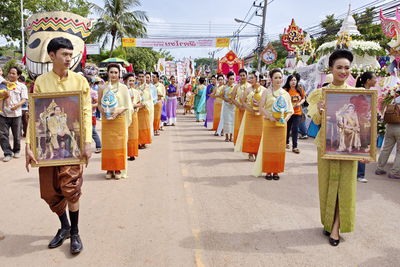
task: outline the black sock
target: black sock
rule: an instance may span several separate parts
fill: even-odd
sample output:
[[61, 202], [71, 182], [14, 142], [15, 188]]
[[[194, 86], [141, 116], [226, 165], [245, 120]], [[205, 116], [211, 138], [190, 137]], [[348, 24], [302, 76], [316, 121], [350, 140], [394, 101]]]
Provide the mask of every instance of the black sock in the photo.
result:
[[79, 230], [78, 227], [79, 211], [80, 210], [74, 212], [70, 211], [69, 210], [69, 214], [71, 222], [71, 235], [76, 234], [78, 234]]
[[59, 216], [59, 219], [61, 223], [61, 228], [64, 229], [69, 229], [70, 227], [70, 222], [69, 224], [68, 218], [66, 212], [64, 212], [63, 215]]

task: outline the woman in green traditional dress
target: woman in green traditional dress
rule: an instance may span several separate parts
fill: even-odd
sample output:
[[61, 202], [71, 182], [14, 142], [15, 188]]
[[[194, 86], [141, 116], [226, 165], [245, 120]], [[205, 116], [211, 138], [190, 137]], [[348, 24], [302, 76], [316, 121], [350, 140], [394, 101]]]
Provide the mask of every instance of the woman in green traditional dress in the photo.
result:
[[[345, 233], [354, 231], [355, 221], [356, 184], [357, 166], [357, 161], [345, 160], [332, 160], [322, 159], [321, 142], [319, 134], [316, 139], [318, 150], [318, 176], [320, 207], [321, 221], [324, 227], [323, 233], [329, 237], [329, 243], [333, 246], [337, 246], [340, 241], [339, 231]], [[353, 56], [351, 52], [347, 50], [335, 50], [329, 58], [329, 68], [333, 75], [333, 81], [325, 88], [336, 89], [355, 89], [345, 83], [351, 72], [350, 67], [353, 60]], [[308, 113], [315, 124], [320, 125], [322, 121], [322, 114], [326, 105], [323, 100], [322, 89], [316, 89], [310, 94], [308, 99], [309, 105]]]

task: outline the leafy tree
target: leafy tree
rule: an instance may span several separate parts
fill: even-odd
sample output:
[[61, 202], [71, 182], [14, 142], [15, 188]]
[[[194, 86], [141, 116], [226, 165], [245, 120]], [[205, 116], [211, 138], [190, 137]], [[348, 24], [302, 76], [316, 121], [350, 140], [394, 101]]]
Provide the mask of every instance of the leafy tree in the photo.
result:
[[[44, 1], [30, 0], [24, 0], [24, 14], [29, 14], [24, 16], [25, 21], [29, 15], [39, 12], [50, 11], [67, 11], [86, 17], [89, 13], [89, 9], [90, 5], [87, 0], [48, 0]], [[20, 0], [4, 0], [0, 2], [0, 36], [4, 36], [7, 41], [16, 40], [20, 40], [21, 38], [20, 22], [21, 18], [20, 7]]]
[[374, 24], [373, 21], [374, 14], [376, 13], [374, 6], [373, 8], [366, 8], [366, 9], [363, 13], [359, 14], [354, 14], [353, 16], [356, 22], [359, 31], [362, 35], [363, 36], [355, 37], [357, 36], [352, 36], [353, 39], [360, 39], [368, 41], [375, 41], [379, 43], [382, 47], [386, 47], [388, 42], [391, 40], [385, 36], [383, 32], [380, 24]]
[[154, 71], [154, 67], [157, 63], [159, 58], [161, 58], [161, 55], [157, 52], [150, 48], [136, 47], [126, 48], [127, 54], [127, 60], [133, 65], [133, 69], [136, 71], [137, 70], [141, 70]]
[[104, 48], [109, 41], [111, 36], [111, 43], [110, 58], [114, 49], [115, 42], [117, 38], [128, 37], [144, 37], [147, 31], [145, 25], [148, 20], [147, 14], [143, 11], [137, 10], [131, 11], [132, 8], [141, 6], [140, 0], [104, 0], [104, 7], [102, 8], [95, 4], [92, 5], [96, 13], [97, 13], [101, 16], [95, 25], [91, 36], [91, 40], [101, 41], [103, 42], [102, 47]]
[[335, 15], [333, 14], [331, 15], [327, 15], [325, 19], [321, 21], [320, 25], [324, 30], [324, 31], [323, 35], [316, 39], [317, 46], [320, 46], [321, 44], [335, 40], [337, 37], [336, 35], [338, 31], [339, 31], [342, 24], [343, 20], [341, 20], [335, 19]]

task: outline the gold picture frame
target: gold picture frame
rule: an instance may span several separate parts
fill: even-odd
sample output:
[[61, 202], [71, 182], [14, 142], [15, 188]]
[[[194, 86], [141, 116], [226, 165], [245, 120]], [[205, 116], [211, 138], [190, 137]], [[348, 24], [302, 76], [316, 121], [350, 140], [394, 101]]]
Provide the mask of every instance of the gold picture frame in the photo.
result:
[[81, 158], [84, 146], [83, 110], [82, 107], [83, 99], [81, 91], [70, 91], [68, 92], [36, 93], [29, 94], [29, 120], [30, 142], [33, 153], [38, 163], [33, 163], [31, 167], [61, 166], [70, 165], [86, 164], [86, 159]]
[[377, 90], [355, 89], [335, 89], [323, 88], [323, 97], [325, 104], [325, 108], [322, 114], [321, 138], [322, 142], [322, 159], [348, 160], [368, 160], [372, 162], [376, 160], [377, 124]]

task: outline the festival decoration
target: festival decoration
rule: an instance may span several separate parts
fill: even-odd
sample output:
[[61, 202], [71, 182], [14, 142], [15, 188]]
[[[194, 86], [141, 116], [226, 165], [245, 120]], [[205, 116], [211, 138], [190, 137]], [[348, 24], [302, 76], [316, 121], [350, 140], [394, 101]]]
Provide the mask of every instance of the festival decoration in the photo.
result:
[[266, 64], [270, 64], [274, 63], [277, 59], [278, 54], [277, 53], [277, 52], [273, 47], [271, 43], [269, 43], [265, 48], [261, 54], [261, 60]]
[[85, 45], [84, 40], [90, 36], [94, 24], [92, 20], [80, 16], [72, 13], [59, 11], [54, 11], [50, 12], [45, 12], [34, 14], [28, 18], [26, 23], [27, 27], [28, 43], [26, 53], [26, 66], [31, 77], [36, 77], [52, 69], [52, 63], [50, 58], [47, 53], [47, 46], [50, 40], [57, 37], [63, 37], [69, 39], [72, 43], [74, 47], [73, 56], [71, 62], [70, 69], [76, 71], [80, 71], [80, 67], [85, 63], [86, 58]]
[[291, 23], [288, 28], [287, 30], [285, 27], [282, 37], [281, 41], [283, 46], [285, 47], [287, 51], [294, 51], [296, 50], [296, 46], [300, 45], [304, 43], [304, 35], [303, 30], [298, 27], [295, 23], [294, 19], [292, 19]]
[[388, 38], [392, 38], [392, 39], [388, 44], [390, 47], [390, 53], [394, 56], [395, 56], [397, 61], [400, 61], [400, 12], [398, 8], [396, 8], [396, 18], [394, 19], [389, 19], [384, 16], [381, 8], [380, 13], [381, 26], [384, 33]]
[[225, 56], [218, 60], [218, 73], [224, 74], [226, 75], [231, 71], [238, 75], [239, 70], [243, 68], [245, 62], [241, 59], [231, 50]]

